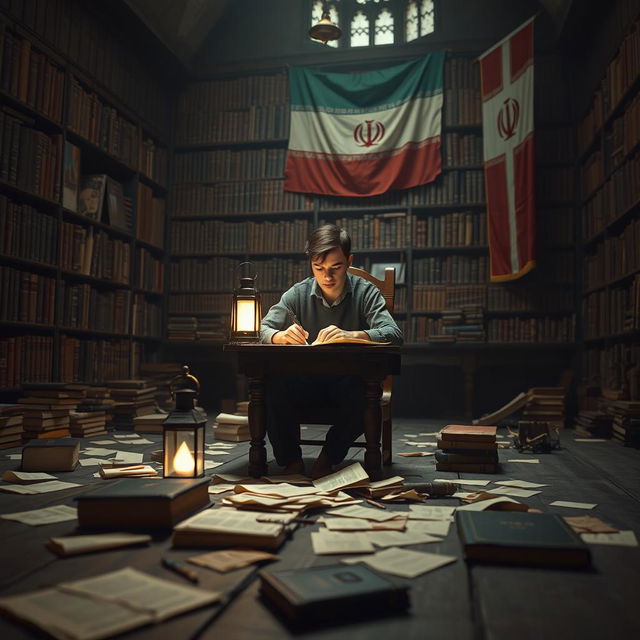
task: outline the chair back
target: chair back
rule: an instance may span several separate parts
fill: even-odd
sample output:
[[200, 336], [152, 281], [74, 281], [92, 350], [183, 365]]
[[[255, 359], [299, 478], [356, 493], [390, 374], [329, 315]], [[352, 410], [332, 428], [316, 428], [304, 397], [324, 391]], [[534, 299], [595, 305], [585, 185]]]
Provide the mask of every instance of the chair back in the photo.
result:
[[355, 267], [349, 267], [347, 271], [353, 275], [361, 277], [377, 286], [385, 300], [387, 309], [393, 315], [395, 295], [395, 268], [386, 266], [383, 280], [378, 279], [365, 270]]

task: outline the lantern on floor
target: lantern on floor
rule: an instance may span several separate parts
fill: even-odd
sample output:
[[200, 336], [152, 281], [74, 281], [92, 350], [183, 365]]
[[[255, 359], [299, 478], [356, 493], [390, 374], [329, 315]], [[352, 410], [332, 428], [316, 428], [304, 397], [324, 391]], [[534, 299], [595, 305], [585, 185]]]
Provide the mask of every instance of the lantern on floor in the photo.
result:
[[240, 271], [240, 287], [234, 290], [233, 295], [230, 332], [230, 343], [254, 343], [260, 341], [261, 304], [260, 295], [255, 286], [256, 274], [252, 274], [251, 262], [244, 262], [239, 265]]
[[163, 478], [196, 478], [204, 475], [204, 447], [206, 416], [194, 407], [200, 387], [199, 380], [189, 373], [189, 367], [185, 365], [182, 374], [173, 379], [170, 386], [172, 396], [175, 400], [175, 409], [170, 412], [163, 422]]

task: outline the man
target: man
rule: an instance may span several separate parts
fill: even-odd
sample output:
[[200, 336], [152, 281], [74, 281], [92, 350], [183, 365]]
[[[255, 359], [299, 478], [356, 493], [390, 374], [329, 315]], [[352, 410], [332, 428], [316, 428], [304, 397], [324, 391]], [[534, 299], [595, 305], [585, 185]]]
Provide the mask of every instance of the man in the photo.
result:
[[[386, 308], [384, 299], [376, 285], [348, 273], [348, 267], [352, 264], [351, 241], [347, 232], [334, 225], [326, 225], [314, 230], [307, 243], [306, 253], [309, 257], [312, 276], [296, 284], [284, 293], [279, 302], [272, 307], [261, 322], [261, 341], [266, 343], [287, 344], [323, 343], [338, 338], [354, 339], [402, 344], [402, 333]], [[304, 465], [297, 437], [297, 407], [320, 402], [337, 409], [338, 419], [327, 433], [326, 442], [311, 471], [312, 478], [317, 478], [332, 472], [332, 466], [343, 460], [349, 447], [363, 432], [364, 382], [358, 377], [339, 375], [327, 376], [271, 376], [266, 381], [267, 431], [277, 463], [284, 468], [284, 474], [304, 473]]]

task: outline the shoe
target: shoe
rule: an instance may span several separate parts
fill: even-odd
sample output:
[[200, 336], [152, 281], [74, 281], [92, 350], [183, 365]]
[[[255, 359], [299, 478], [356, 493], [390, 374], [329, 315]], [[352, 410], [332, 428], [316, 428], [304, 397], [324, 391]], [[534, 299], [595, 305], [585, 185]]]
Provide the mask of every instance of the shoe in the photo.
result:
[[333, 472], [333, 468], [329, 460], [328, 454], [323, 449], [314, 463], [311, 472], [311, 478], [315, 480], [327, 475]]
[[280, 473], [280, 475], [298, 475], [296, 474], [305, 475], [305, 470], [304, 463], [302, 459], [291, 462], [286, 465]]

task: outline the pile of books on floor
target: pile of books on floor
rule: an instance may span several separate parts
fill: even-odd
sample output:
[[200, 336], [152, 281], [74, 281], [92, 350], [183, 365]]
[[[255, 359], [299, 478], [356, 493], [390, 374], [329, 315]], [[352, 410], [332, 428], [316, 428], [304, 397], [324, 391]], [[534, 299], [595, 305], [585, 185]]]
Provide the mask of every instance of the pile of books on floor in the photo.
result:
[[578, 412], [574, 421], [574, 435], [586, 438], [611, 438], [612, 432], [613, 417], [600, 410], [591, 410], [585, 409]]
[[437, 471], [449, 471], [479, 473], [496, 473], [498, 469], [498, 450], [496, 438], [497, 427], [493, 426], [448, 425], [442, 429], [437, 439], [438, 448], [435, 452], [436, 466]]
[[174, 362], [164, 362], [160, 363], [141, 363], [139, 369], [140, 378], [146, 380], [149, 385], [157, 388], [154, 395], [157, 406], [162, 410], [170, 411], [173, 407], [173, 402], [170, 391], [170, 386], [171, 380], [182, 373], [182, 365]]
[[109, 380], [105, 381], [114, 404], [113, 413], [113, 426], [118, 429], [133, 430], [135, 417], [155, 413], [155, 386], [150, 386], [145, 380], [135, 379], [128, 380]]
[[523, 411], [522, 418], [528, 421], [547, 422], [552, 427], [563, 428], [565, 424], [565, 403], [566, 389], [563, 387], [532, 387], [527, 391], [528, 399]]
[[164, 412], [158, 412], [157, 410], [153, 413], [134, 417], [133, 421], [134, 427], [134, 431], [138, 433], [152, 433], [161, 434], [163, 431], [163, 425], [164, 421], [167, 417], [168, 413]]
[[17, 400], [23, 407], [23, 423], [25, 439], [40, 438], [57, 438], [70, 436], [70, 423], [69, 412], [75, 409], [86, 398], [83, 385], [73, 385], [62, 383], [26, 383], [22, 386], [26, 394]]
[[184, 341], [195, 341], [198, 324], [197, 317], [190, 317], [172, 316], [170, 315], [168, 319], [167, 338], [169, 340]]
[[23, 407], [19, 404], [0, 404], [0, 449], [12, 448], [21, 445], [24, 433], [23, 420]]
[[613, 418], [612, 429], [612, 434], [614, 439], [628, 446], [640, 448], [640, 401], [617, 400], [610, 402], [608, 411], [610, 412]]
[[232, 441], [238, 442], [251, 440], [250, 435], [246, 404], [240, 410], [232, 414], [222, 412], [217, 415], [213, 425], [214, 433], [215, 440]]
[[106, 434], [106, 413], [103, 411], [95, 411], [72, 411], [69, 413], [70, 427], [69, 425], [71, 437], [91, 437]]

